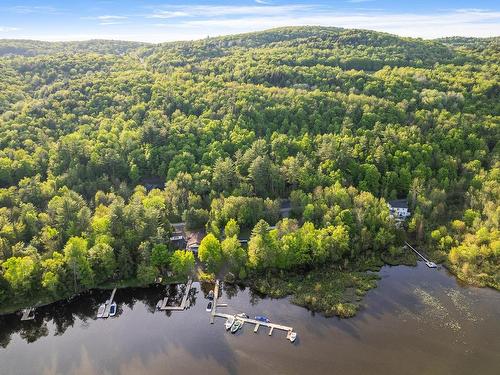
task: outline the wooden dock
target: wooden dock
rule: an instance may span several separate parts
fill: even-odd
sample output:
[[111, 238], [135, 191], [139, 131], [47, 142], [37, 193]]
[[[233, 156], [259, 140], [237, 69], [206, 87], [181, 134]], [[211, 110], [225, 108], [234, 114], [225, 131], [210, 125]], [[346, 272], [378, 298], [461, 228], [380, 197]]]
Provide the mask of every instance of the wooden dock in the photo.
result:
[[[287, 332], [293, 331], [293, 327], [286, 326], [278, 324], [264, 322], [257, 320], [249, 318], [245, 318], [237, 316], [236, 319], [241, 321], [244, 323], [254, 324], [255, 326], [253, 330], [256, 334], [261, 326], [267, 327], [270, 329], [268, 334], [271, 336], [274, 330], [279, 330]], [[220, 313], [216, 312], [214, 315], [215, 317], [219, 317], [227, 319], [234, 315], [224, 313]]]
[[217, 306], [217, 302], [219, 297], [219, 290], [220, 284], [219, 280], [216, 280], [214, 290], [214, 297], [212, 305], [212, 309], [210, 315], [210, 323], [213, 324], [214, 324], [216, 313]]
[[117, 289], [115, 288], [114, 288], [111, 295], [109, 300], [105, 302], [105, 309], [103, 315], [102, 313], [102, 318], [109, 318], [111, 305], [113, 303], [114, 297], [116, 293]]
[[23, 315], [22, 313], [21, 321], [27, 321], [32, 320], [35, 318], [34, 311], [35, 313], [35, 308], [30, 308], [32, 307], [28, 308], [27, 308], [22, 311]]
[[419, 256], [426, 264], [429, 268], [437, 268], [437, 266], [434, 262], [430, 261], [419, 252], [412, 246], [407, 242], [404, 243]]
[[167, 306], [168, 301], [168, 297], [165, 297], [162, 302], [160, 308], [159, 306], [159, 310], [164, 311], [183, 311], [186, 307], [188, 300], [189, 294], [193, 283], [192, 279], [189, 279], [186, 285], [186, 288], [181, 302], [179, 306]]
[[273, 323], [269, 323], [250, 318], [246, 318], [239, 316], [223, 313], [217, 312], [217, 307], [225, 307], [228, 305], [224, 303], [218, 303], [220, 283], [219, 280], [216, 280], [214, 291], [214, 297], [212, 305], [212, 309], [210, 313], [210, 323], [214, 325], [215, 317], [227, 319], [234, 317], [234, 318], [243, 322], [243, 324], [247, 323], [256, 325], [255, 326], [252, 332], [257, 333], [260, 327], [263, 326], [269, 328], [268, 336], [272, 336], [274, 329], [279, 330], [287, 332], [286, 339], [287, 339], [293, 342], [294, 340], [290, 339], [293, 328], [288, 326]]

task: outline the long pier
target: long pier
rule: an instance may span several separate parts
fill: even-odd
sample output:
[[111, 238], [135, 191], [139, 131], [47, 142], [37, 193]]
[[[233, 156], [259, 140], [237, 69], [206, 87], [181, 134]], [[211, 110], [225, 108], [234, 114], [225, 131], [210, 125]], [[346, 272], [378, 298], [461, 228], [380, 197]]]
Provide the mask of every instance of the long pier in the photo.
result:
[[183, 297], [179, 306], [167, 306], [168, 301], [168, 297], [165, 297], [162, 302], [159, 308], [159, 310], [164, 311], [183, 311], [186, 307], [186, 306], [191, 288], [193, 282], [192, 279], [189, 279], [186, 285], [186, 288]]
[[[293, 327], [286, 326], [278, 324], [273, 323], [269, 323], [249, 318], [244, 318], [239, 316], [235, 318], [245, 323], [253, 324], [255, 325], [254, 329], [254, 333], [257, 333], [259, 328], [262, 326], [270, 328], [269, 332], [269, 336], [271, 336], [274, 330], [281, 330], [287, 332], [287, 333], [293, 331]], [[227, 319], [234, 316], [230, 314], [220, 313], [215, 312], [214, 317], [219, 317]]]
[[252, 331], [256, 334], [261, 326], [269, 328], [268, 336], [272, 336], [274, 329], [279, 330], [287, 332], [286, 338], [292, 342], [295, 340], [295, 336], [292, 340], [293, 333], [293, 327], [267, 322], [260, 321], [255, 319], [247, 318], [242, 317], [224, 313], [217, 312], [217, 307], [225, 307], [228, 305], [224, 303], [218, 303], [220, 283], [219, 280], [216, 280], [214, 291], [214, 298], [212, 304], [212, 309], [210, 313], [210, 323], [214, 324], [216, 317], [225, 318], [226, 320], [230, 318], [235, 318], [243, 323], [243, 324], [247, 323], [256, 325]]
[[434, 262], [430, 261], [419, 252], [412, 246], [407, 242], [404, 243], [419, 256], [426, 264], [429, 268], [436, 268], [437, 266]]

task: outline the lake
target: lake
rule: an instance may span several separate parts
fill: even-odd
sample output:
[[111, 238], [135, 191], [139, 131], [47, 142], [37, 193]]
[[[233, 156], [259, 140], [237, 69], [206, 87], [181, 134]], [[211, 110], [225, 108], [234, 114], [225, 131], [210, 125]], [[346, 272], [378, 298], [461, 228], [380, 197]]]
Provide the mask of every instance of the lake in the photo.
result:
[[286, 340], [284, 331], [275, 331], [270, 338], [267, 329], [262, 327], [256, 335], [252, 325], [246, 325], [235, 336], [224, 330], [224, 319], [218, 318], [211, 326], [205, 296], [209, 289], [201, 290], [200, 284], [194, 282], [197, 291], [190, 296], [191, 306], [187, 311], [167, 313], [155, 311], [156, 303], [168, 293], [174, 295], [177, 289], [171, 286], [167, 292], [164, 287], [118, 290], [115, 299], [118, 305], [117, 317], [97, 321], [95, 317], [99, 305], [109, 298], [110, 291], [94, 290], [70, 302], [58, 303], [38, 309], [35, 321], [21, 322], [18, 315], [0, 316], [0, 374], [196, 374], [455, 374], [499, 374], [500, 367], [500, 295], [497, 291], [460, 285], [445, 269], [430, 269], [420, 262], [417, 267], [382, 267], [378, 287], [367, 294], [360, 312], [352, 319], [326, 318], [290, 303], [287, 299], [263, 298], [244, 288], [224, 287], [219, 302], [228, 304], [221, 312], [246, 312], [249, 316], [266, 315], [275, 323], [292, 326], [299, 336], [294, 344]]

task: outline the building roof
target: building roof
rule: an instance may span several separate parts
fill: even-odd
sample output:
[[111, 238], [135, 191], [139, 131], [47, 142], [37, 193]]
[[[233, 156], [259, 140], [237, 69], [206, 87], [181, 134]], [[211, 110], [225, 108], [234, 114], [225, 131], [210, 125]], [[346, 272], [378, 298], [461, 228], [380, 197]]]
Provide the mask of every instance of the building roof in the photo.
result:
[[193, 245], [199, 245], [204, 237], [205, 237], [205, 231], [203, 230], [199, 230], [201, 231], [192, 232], [188, 232], [187, 235], [187, 247], [191, 247]]
[[408, 208], [408, 203], [406, 199], [398, 199], [396, 200], [391, 200], [387, 203], [393, 208]]

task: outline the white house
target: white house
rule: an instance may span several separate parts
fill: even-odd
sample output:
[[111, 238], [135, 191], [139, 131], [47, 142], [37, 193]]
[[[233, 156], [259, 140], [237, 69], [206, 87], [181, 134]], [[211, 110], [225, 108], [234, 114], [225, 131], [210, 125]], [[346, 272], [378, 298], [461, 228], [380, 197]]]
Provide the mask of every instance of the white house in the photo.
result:
[[411, 216], [411, 212], [409, 211], [408, 204], [406, 199], [399, 199], [397, 200], [392, 200], [388, 202], [388, 204], [390, 211], [391, 216], [395, 218], [397, 220], [406, 220], [407, 218]]

